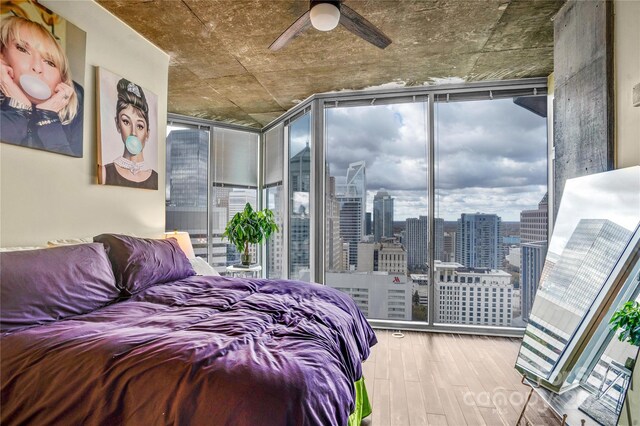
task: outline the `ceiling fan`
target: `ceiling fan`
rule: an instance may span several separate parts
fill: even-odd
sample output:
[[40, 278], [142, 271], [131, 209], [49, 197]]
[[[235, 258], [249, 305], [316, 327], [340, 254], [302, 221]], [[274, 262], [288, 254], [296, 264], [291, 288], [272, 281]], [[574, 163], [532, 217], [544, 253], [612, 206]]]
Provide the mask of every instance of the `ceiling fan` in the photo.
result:
[[343, 4], [343, 0], [311, 0], [309, 10], [302, 15], [273, 42], [269, 47], [272, 51], [276, 51], [282, 48], [307, 29], [312, 26], [321, 31], [329, 31], [335, 28], [338, 24], [342, 24], [346, 29], [370, 43], [382, 49], [386, 48], [393, 41], [372, 24], [359, 14], [349, 7]]

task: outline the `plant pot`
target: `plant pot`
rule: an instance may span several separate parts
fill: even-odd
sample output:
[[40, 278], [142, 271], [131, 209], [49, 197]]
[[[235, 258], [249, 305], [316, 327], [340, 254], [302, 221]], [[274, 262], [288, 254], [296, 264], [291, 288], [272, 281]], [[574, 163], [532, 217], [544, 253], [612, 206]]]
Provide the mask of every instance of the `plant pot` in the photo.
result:
[[633, 371], [635, 364], [635, 359], [631, 357], [628, 357], [625, 363], [625, 367], [630, 370]]
[[252, 259], [251, 254], [242, 254], [241, 257], [241, 264], [247, 266], [251, 265], [252, 261]]

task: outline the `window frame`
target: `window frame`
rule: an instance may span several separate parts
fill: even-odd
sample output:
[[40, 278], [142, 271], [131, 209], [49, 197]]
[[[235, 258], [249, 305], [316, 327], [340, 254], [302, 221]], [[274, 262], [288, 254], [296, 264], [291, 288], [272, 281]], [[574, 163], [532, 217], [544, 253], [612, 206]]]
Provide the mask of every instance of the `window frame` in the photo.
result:
[[[303, 114], [310, 113], [310, 141], [312, 152], [310, 198], [310, 266], [312, 281], [324, 284], [325, 204], [324, 196], [325, 184], [323, 177], [325, 172], [325, 109], [338, 106], [381, 104], [421, 101], [426, 101], [427, 105], [428, 183], [429, 252], [428, 257], [430, 264], [434, 264], [435, 220], [435, 136], [434, 103], [449, 97], [456, 100], [487, 98], [513, 91], [531, 90], [531, 95], [546, 95], [548, 107], [552, 105], [552, 93], [547, 92], [547, 78], [528, 78], [526, 79], [447, 84], [441, 85], [317, 94], [309, 97], [261, 129], [184, 116], [170, 113], [166, 121], [178, 124], [209, 126], [211, 144], [215, 127], [254, 132], [259, 135], [258, 183], [257, 196], [258, 207], [263, 208], [265, 187], [263, 174], [265, 133], [278, 125], [284, 125], [282, 144], [285, 160], [289, 158], [289, 142], [288, 125]], [[436, 324], [432, 317], [436, 307], [435, 286], [429, 287], [428, 298], [429, 322], [369, 319], [371, 326], [382, 329], [396, 329], [520, 337], [524, 335], [524, 328], [445, 324]], [[552, 127], [553, 113], [552, 108], [548, 108], [547, 119], [547, 131], [548, 157], [547, 178], [549, 193], [549, 208], [553, 207], [552, 176], [553, 155], [552, 138]], [[284, 279], [289, 279], [288, 250], [288, 237], [283, 239], [284, 258], [283, 263]], [[288, 161], [283, 161], [283, 193], [289, 196]], [[288, 234], [289, 202], [284, 205], [284, 235]], [[262, 250], [258, 250], [260, 262], [264, 261], [264, 245]], [[429, 268], [430, 281], [434, 282], [433, 268]], [[552, 233], [552, 223], [549, 219], [548, 232]], [[212, 181], [209, 185], [209, 204], [211, 195]]]

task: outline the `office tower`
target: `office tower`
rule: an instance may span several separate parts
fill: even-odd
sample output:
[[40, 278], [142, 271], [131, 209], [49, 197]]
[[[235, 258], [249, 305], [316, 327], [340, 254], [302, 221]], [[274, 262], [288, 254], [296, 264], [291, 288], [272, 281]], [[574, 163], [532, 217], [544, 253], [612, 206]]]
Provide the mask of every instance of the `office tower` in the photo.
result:
[[[563, 350], [566, 343], [582, 321], [585, 314], [615, 265], [626, 247], [632, 232], [606, 219], [581, 219], [573, 231], [561, 253], [555, 253], [550, 246], [548, 257], [557, 259], [551, 270], [547, 272], [547, 264], [543, 271], [544, 278], [535, 296], [535, 303], [529, 316], [529, 327], [535, 327], [534, 336], [524, 335], [522, 353], [527, 359], [527, 363], [539, 371], [546, 374], [553, 368]], [[551, 345], [543, 356], [528, 348], [536, 348], [540, 339]], [[551, 329], [547, 322], [549, 318], [554, 318], [553, 322], [556, 326]]]
[[525, 210], [520, 213], [520, 242], [523, 243], [535, 242], [548, 240], [548, 207], [547, 194], [545, 194], [535, 210]]
[[506, 262], [510, 265], [516, 268], [521, 269], [521, 246], [510, 246], [506, 248], [507, 252], [505, 258]]
[[172, 130], [167, 138], [166, 213], [166, 231], [178, 230], [189, 232], [196, 257], [197, 256], [207, 259], [208, 255], [207, 246], [207, 208], [208, 186], [207, 181], [209, 138], [208, 133], [196, 130]]
[[520, 279], [522, 296], [521, 300], [522, 306], [522, 319], [527, 322], [529, 317], [544, 265], [547, 247], [548, 229], [548, 213], [547, 194], [545, 194], [535, 210], [526, 210], [521, 212], [520, 217], [521, 265]]
[[502, 264], [502, 253], [501, 218], [494, 214], [487, 214], [477, 213], [473, 214], [463, 213], [457, 222], [456, 239], [456, 261], [468, 267], [475, 268], [487, 268], [498, 269]]
[[167, 189], [166, 204], [176, 206], [207, 206], [207, 178], [209, 147], [209, 133], [196, 130], [172, 130], [167, 137]]
[[540, 280], [545, 260], [547, 248], [547, 241], [541, 241], [539, 242], [525, 243], [521, 245], [521, 277], [520, 281], [522, 317], [523, 321], [528, 321], [535, 296]]
[[365, 242], [360, 242], [358, 245], [358, 259], [357, 272], [367, 272], [384, 271], [390, 273], [394, 273], [406, 275], [407, 271], [407, 260], [405, 248], [401, 244], [393, 242], [389, 243]]
[[489, 326], [510, 326], [513, 318], [512, 306], [513, 292], [511, 281], [511, 275], [504, 271], [485, 268], [468, 268], [458, 263], [435, 261], [435, 293], [436, 321], [442, 323], [467, 324]]
[[284, 278], [283, 264], [284, 248], [284, 236], [283, 223], [284, 219], [283, 215], [285, 198], [282, 184], [266, 188], [264, 192], [264, 202], [266, 207], [273, 211], [274, 215], [274, 219], [280, 228], [277, 232], [273, 233], [267, 241], [265, 245], [265, 266], [266, 264], [265, 277], [273, 279]]
[[349, 164], [345, 184], [336, 184], [336, 197], [340, 203], [340, 235], [344, 243], [348, 243], [349, 247], [347, 263], [349, 267], [357, 265], [357, 244], [362, 238], [364, 234], [365, 226], [366, 190], [366, 175], [365, 162], [361, 161]]
[[365, 215], [365, 235], [373, 235], [373, 231], [372, 214], [371, 212], [366, 212]]
[[407, 252], [407, 266], [409, 270], [414, 270], [425, 269], [428, 261], [428, 254], [427, 250], [428, 240], [428, 216], [421, 216], [418, 218], [410, 218], [406, 219], [405, 238], [406, 242], [405, 245]]
[[383, 272], [355, 273], [348, 273], [326, 272], [326, 285], [341, 291], [351, 296], [364, 315], [368, 318], [375, 319], [412, 320], [412, 297], [414, 284], [407, 280], [407, 276], [400, 274], [396, 275]]
[[309, 253], [310, 242], [309, 241], [309, 231], [310, 221], [308, 211], [301, 205], [297, 211], [291, 212], [290, 225], [290, 246], [289, 251], [290, 275], [291, 279], [301, 279], [302, 271], [309, 269], [310, 262]]
[[335, 186], [335, 177], [329, 175], [329, 171], [327, 166], [326, 178], [325, 201], [326, 227], [325, 225], [325, 245], [326, 249], [325, 256], [325, 269], [328, 271], [338, 271], [343, 270], [342, 259], [342, 240], [340, 236], [340, 203], [336, 197]]
[[374, 242], [380, 242], [383, 237], [389, 238], [393, 237], [393, 230], [394, 199], [385, 191], [378, 191], [374, 197], [373, 204], [373, 224]]
[[444, 232], [443, 239], [443, 243], [444, 255], [445, 259], [442, 260], [445, 262], [456, 262], [455, 256], [456, 246], [456, 233], [452, 231], [453, 232]]
[[435, 240], [434, 249], [434, 259], [444, 261], [444, 219], [440, 218], [435, 218], [434, 221], [435, 234], [434, 235]]
[[300, 279], [301, 271], [309, 269], [310, 248], [309, 199], [311, 180], [311, 152], [308, 142], [304, 148], [290, 159], [289, 164], [290, 187], [289, 191], [291, 195], [289, 227], [289, 276], [293, 279]]

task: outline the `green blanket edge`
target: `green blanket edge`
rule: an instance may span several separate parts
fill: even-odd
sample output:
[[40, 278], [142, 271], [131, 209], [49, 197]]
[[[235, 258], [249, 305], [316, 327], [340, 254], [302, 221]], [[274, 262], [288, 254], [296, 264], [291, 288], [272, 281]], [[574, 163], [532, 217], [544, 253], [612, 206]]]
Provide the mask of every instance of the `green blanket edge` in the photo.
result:
[[362, 419], [370, 415], [372, 411], [365, 384], [363, 377], [354, 383], [355, 393], [356, 398], [355, 401], [355, 407], [353, 412], [349, 417], [348, 422], [348, 426], [360, 426]]

